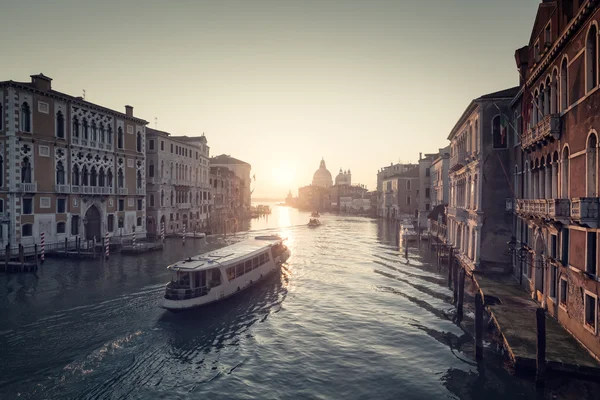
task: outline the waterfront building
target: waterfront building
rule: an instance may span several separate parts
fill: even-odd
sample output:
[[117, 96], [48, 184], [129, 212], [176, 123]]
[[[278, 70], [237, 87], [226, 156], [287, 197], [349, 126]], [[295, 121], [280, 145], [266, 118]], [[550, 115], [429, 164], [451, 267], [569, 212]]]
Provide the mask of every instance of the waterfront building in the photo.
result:
[[450, 147], [448, 146], [439, 150], [439, 152], [434, 159], [431, 164], [430, 170], [431, 206], [433, 208], [437, 206], [448, 204], [449, 174]]
[[418, 165], [403, 165], [402, 168], [398, 168], [398, 172], [390, 174], [382, 178], [383, 208], [383, 217], [390, 220], [400, 220], [404, 218], [408, 218], [412, 219], [417, 217], [418, 211], [419, 171]]
[[510, 267], [510, 261], [506, 247], [498, 243], [506, 243], [511, 239], [512, 222], [511, 218], [512, 206], [507, 208], [512, 202], [512, 195], [508, 173], [511, 160], [509, 148], [508, 116], [510, 112], [510, 103], [519, 91], [518, 87], [481, 96], [471, 102], [455, 125], [448, 137], [450, 141], [449, 186], [449, 202], [447, 219], [448, 239], [453, 246], [458, 259], [467, 270], [504, 271]]
[[521, 111], [522, 131], [520, 148], [523, 162], [516, 163], [514, 176], [517, 198], [515, 235], [523, 261], [513, 258], [518, 277], [534, 298], [591, 352], [600, 358], [599, 318], [598, 295], [600, 288], [598, 264], [599, 228], [599, 152], [600, 112], [599, 39], [600, 9], [598, 1], [543, 1], [539, 7], [528, 45], [516, 51], [516, 60], [520, 75], [522, 92], [515, 105], [521, 104]]
[[233, 172], [240, 180], [241, 200], [241, 206], [243, 210], [237, 213], [244, 213], [239, 215], [240, 218], [246, 218], [250, 211], [252, 190], [251, 186], [252, 182], [251, 175], [251, 165], [248, 163], [225, 154], [223, 154], [210, 159], [210, 167], [226, 168]]
[[240, 220], [246, 217], [247, 213], [245, 201], [244, 181], [233, 171], [226, 167], [213, 167], [210, 167], [210, 176], [209, 181], [211, 188], [212, 205], [211, 206], [209, 224], [211, 232], [230, 231], [237, 230]]
[[[344, 184], [338, 185], [337, 184], [329, 188], [329, 198], [331, 202], [330, 207], [332, 211], [350, 212], [355, 210], [357, 204], [363, 204], [364, 202], [353, 201], [356, 200], [363, 200], [368, 190], [364, 185], [348, 185]], [[369, 207], [370, 209], [370, 202]]]
[[378, 171], [377, 176], [377, 200], [376, 204], [377, 212], [377, 216], [385, 218], [388, 218], [387, 211], [388, 213], [388, 208], [386, 205], [386, 195], [384, 185], [384, 179], [396, 174], [401, 174], [417, 166], [417, 164], [409, 164], [399, 163], [395, 164], [391, 163], [390, 165], [382, 168]]
[[431, 167], [433, 162], [437, 157], [439, 153], [425, 154], [419, 153], [419, 159], [418, 163], [419, 167], [419, 188], [417, 192], [418, 212], [418, 223], [420, 227], [427, 227], [427, 217], [431, 210], [431, 204], [432, 200], [431, 191]]
[[311, 185], [313, 184], [298, 188], [298, 200], [297, 204], [299, 209], [313, 211], [329, 211], [331, 204], [330, 193], [329, 188], [317, 185]]
[[0, 85], [0, 213], [3, 217], [0, 234], [2, 245], [29, 245], [40, 242], [40, 233], [44, 233], [47, 244], [77, 237], [100, 240], [108, 231], [109, 236], [136, 234], [143, 237], [146, 232], [145, 128], [148, 121], [133, 116], [133, 107], [127, 105], [123, 113], [95, 104], [81, 97], [72, 96], [52, 89], [51, 78], [40, 74], [31, 76], [31, 82], [3, 81]]
[[202, 231], [207, 227], [211, 197], [209, 181], [209, 148], [205, 135], [197, 137], [174, 136], [169, 133], [146, 127], [146, 147], [147, 169], [146, 173], [147, 189], [147, 230], [150, 235], [156, 236], [160, 234], [163, 223], [167, 236], [184, 230], [184, 226], [187, 232]]

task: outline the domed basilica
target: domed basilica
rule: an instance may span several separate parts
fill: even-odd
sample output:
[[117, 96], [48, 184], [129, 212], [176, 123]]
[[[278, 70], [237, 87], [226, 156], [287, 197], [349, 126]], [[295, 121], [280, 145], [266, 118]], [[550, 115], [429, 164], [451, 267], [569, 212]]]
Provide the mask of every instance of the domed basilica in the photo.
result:
[[323, 158], [320, 163], [319, 169], [315, 172], [313, 176], [312, 185], [327, 188], [331, 187], [333, 185], [333, 181], [331, 173], [327, 169]]

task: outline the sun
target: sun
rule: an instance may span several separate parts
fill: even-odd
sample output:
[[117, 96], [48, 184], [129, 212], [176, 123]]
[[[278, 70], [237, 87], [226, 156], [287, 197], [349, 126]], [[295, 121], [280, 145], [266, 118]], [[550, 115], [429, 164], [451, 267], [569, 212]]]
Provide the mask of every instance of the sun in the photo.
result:
[[288, 187], [291, 182], [294, 178], [295, 172], [290, 166], [285, 164], [281, 164], [276, 168], [272, 169], [272, 175], [273, 183], [278, 186], [283, 187]]

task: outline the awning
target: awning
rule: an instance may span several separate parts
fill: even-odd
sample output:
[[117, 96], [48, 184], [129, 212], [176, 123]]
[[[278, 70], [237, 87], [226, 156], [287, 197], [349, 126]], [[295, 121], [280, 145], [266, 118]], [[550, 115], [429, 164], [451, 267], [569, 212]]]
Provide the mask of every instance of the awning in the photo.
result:
[[442, 205], [435, 206], [428, 215], [427, 218], [434, 221], [438, 222], [439, 220], [440, 214], [442, 219], [442, 224], [446, 225], [446, 217], [445, 210], [447, 206], [448, 205], [440, 204]]

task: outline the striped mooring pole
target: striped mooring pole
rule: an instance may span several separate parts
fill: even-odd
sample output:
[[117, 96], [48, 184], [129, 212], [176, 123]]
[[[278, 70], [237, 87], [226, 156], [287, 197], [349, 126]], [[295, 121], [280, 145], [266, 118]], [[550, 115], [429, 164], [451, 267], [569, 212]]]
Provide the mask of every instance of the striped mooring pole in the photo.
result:
[[182, 245], [185, 245], [185, 240], [186, 226], [187, 225], [183, 224], [183, 230], [182, 241]]
[[165, 236], [165, 226], [164, 222], [162, 222], [161, 227], [161, 240], [162, 244], [164, 244]]
[[41, 232], [41, 252], [40, 259], [42, 264], [44, 263], [45, 259], [45, 232]]
[[109, 234], [107, 230], [105, 237], [105, 258], [108, 259], [109, 259]]
[[132, 238], [132, 246], [135, 250], [136, 244], [136, 235], [134, 230]]

